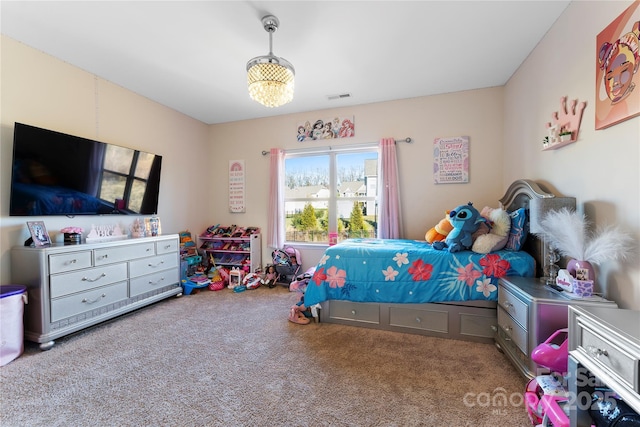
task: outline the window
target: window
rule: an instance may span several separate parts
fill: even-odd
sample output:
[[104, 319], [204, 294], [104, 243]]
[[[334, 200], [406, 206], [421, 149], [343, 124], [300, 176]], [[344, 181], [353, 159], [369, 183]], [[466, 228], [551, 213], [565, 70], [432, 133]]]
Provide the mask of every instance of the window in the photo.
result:
[[378, 147], [374, 143], [356, 147], [307, 151], [289, 151], [285, 154], [284, 169], [284, 216], [285, 241], [290, 242], [306, 242], [329, 243], [329, 233], [337, 233], [338, 241], [351, 237], [376, 237], [376, 232], [378, 217], [378, 193], [377, 189], [378, 169]]
[[126, 208], [140, 213], [147, 185], [147, 181], [149, 177], [155, 156], [155, 155], [113, 145], [107, 146], [102, 173], [101, 186], [99, 197], [103, 200], [108, 201], [113, 201], [120, 198], [126, 202]]

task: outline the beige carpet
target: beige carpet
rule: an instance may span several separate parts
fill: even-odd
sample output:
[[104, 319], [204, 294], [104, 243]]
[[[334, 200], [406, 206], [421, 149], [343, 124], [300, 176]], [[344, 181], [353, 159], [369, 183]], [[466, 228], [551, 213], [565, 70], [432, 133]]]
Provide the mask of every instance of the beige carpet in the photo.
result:
[[494, 346], [329, 324], [294, 325], [286, 320], [289, 308], [298, 298], [284, 288], [262, 288], [237, 294], [226, 290], [173, 298], [68, 337], [59, 339], [50, 351], [41, 352], [36, 345], [28, 344], [23, 355], [0, 369], [1, 389], [0, 425], [4, 427], [23, 426], [495, 426], [530, 426], [520, 399], [526, 382]]

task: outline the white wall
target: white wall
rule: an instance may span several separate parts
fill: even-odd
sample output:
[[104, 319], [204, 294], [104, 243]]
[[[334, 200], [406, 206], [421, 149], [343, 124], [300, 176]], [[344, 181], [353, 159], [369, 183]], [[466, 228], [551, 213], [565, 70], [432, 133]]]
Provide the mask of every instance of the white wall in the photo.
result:
[[197, 231], [207, 223], [207, 215], [201, 207], [212, 189], [208, 176], [207, 159], [210, 155], [208, 139], [208, 126], [93, 75], [2, 35], [1, 42], [2, 55], [0, 89], [1, 126], [0, 141], [0, 283], [10, 283], [10, 247], [23, 243], [29, 236], [25, 221], [32, 219], [44, 220], [53, 241], [61, 241], [60, 228], [71, 225], [82, 226], [88, 231], [92, 224], [119, 224], [127, 229], [135, 217], [121, 217], [99, 216], [69, 218], [60, 216], [30, 218], [9, 216], [9, 197], [14, 121], [151, 152], [163, 156], [159, 213], [164, 234], [179, 232], [187, 227]]
[[[595, 130], [596, 36], [615, 18], [630, 5], [631, 1], [573, 1], [567, 9], [505, 87], [504, 127], [505, 155], [503, 184], [524, 176], [547, 183], [550, 188], [563, 195], [576, 197], [579, 208], [596, 224], [619, 224], [640, 242], [640, 116], [603, 130]], [[597, 282], [602, 292], [625, 308], [640, 309], [640, 262], [636, 253], [625, 265], [608, 264], [601, 266]], [[550, 122], [552, 112], [559, 111], [561, 96], [588, 102], [583, 117], [578, 141], [557, 150], [541, 152], [541, 140], [546, 134], [545, 123]], [[640, 90], [640, 76], [635, 75], [636, 90]]]

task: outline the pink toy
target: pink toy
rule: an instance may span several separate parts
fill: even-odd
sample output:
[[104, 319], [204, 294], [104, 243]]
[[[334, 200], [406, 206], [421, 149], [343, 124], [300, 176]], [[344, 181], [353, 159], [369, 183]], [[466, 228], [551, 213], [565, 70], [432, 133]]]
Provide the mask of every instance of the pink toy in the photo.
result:
[[[548, 338], [545, 342], [538, 345], [531, 353], [531, 358], [535, 363], [548, 368], [553, 372], [561, 373], [563, 374], [567, 372], [568, 354], [568, 328], [558, 330]], [[553, 343], [555, 339], [564, 334], [564, 341], [559, 345]]]

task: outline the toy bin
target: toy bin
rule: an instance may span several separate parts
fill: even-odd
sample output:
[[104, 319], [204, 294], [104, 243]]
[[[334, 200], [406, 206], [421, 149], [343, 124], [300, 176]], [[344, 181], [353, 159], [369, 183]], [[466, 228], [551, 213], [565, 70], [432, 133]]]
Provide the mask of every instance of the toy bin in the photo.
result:
[[0, 366], [4, 366], [18, 357], [24, 352], [24, 325], [23, 321], [24, 305], [27, 301], [26, 286], [18, 285], [0, 285]]

